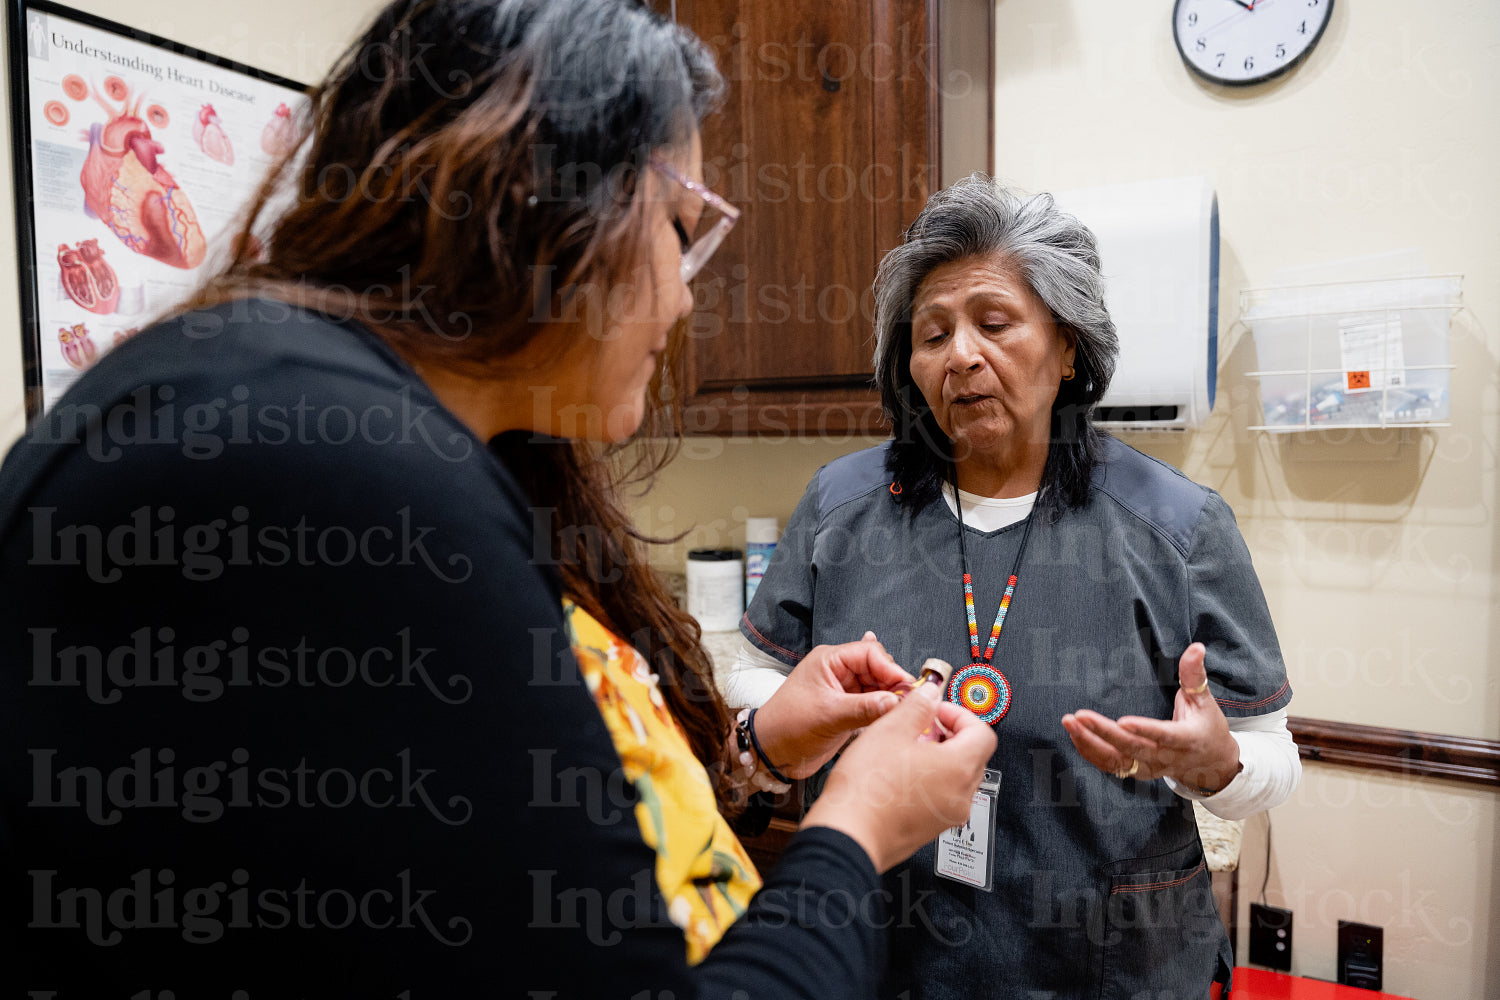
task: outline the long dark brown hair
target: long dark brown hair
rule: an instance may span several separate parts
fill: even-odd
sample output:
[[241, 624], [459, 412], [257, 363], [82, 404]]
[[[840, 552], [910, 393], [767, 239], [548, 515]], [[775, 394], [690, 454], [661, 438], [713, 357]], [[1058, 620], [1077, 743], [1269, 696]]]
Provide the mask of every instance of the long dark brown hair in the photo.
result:
[[[723, 89], [711, 57], [696, 38], [641, 6], [621, 0], [399, 0], [387, 7], [311, 93], [300, 148], [281, 162], [258, 192], [228, 263], [186, 306], [197, 309], [248, 295], [266, 295], [365, 324], [405, 358], [477, 375], [510, 371], [516, 354], [545, 329], [551, 331], [589, 289], [607, 288], [642, 259], [645, 202], [639, 178], [653, 150], [682, 149]], [[632, 464], [595, 445], [516, 432], [497, 437], [490, 447], [528, 492], [566, 595], [644, 655], [661, 678], [661, 691], [700, 761], [717, 772], [730, 722], [694, 619], [678, 608], [645, 557], [648, 540], [634, 528], [619, 499], [622, 486], [651, 477], [672, 450], [640, 448]], [[668, 373], [652, 382], [644, 427], [661, 434], [660, 402], [673, 396]], [[725, 782], [716, 781], [721, 809], [735, 808]]]

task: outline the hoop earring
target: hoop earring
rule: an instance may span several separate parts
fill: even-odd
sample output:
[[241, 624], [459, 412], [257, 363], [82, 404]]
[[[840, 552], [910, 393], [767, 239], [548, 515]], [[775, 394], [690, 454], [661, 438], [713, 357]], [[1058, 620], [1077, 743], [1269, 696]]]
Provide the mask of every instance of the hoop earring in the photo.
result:
[[1066, 371], [1061, 380], [1065, 382], [1070, 381], [1075, 377], [1076, 371], [1073, 366], [1068, 366]]

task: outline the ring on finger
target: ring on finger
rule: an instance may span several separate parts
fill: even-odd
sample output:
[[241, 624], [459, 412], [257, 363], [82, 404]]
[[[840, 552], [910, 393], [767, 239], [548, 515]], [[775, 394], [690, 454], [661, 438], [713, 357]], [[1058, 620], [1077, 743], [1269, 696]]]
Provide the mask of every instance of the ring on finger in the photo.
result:
[[1208, 690], [1209, 686], [1206, 676], [1204, 680], [1200, 685], [1190, 689], [1186, 689], [1189, 694], [1197, 695], [1205, 692]]
[[1131, 758], [1131, 765], [1127, 768], [1120, 768], [1112, 772], [1114, 776], [1120, 779], [1125, 779], [1133, 777], [1139, 771], [1139, 761], [1135, 758]]

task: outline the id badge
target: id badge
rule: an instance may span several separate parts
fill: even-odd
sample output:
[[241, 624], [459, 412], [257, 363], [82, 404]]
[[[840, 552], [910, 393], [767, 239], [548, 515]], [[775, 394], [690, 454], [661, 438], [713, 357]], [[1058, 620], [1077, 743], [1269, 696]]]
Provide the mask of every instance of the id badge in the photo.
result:
[[1002, 776], [998, 770], [986, 769], [983, 779], [973, 796], [969, 820], [960, 826], [947, 829], [936, 839], [935, 874], [987, 891], [992, 890], [994, 833], [998, 793]]

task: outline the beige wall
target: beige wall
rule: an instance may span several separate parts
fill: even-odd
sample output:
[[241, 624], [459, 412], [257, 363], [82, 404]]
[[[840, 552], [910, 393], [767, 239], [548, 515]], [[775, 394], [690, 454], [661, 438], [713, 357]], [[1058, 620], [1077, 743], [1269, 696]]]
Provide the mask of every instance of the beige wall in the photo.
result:
[[[1493, 180], [1500, 154], [1500, 10], [1488, 3], [1340, 0], [1327, 34], [1307, 63], [1281, 82], [1238, 93], [1200, 87], [1183, 67], [1170, 37], [1170, 4], [1108, 4], [1079, 0], [1005, 0], [996, 5], [996, 172], [1011, 184], [1038, 191], [1205, 172], [1215, 179], [1222, 220], [1220, 397], [1205, 427], [1177, 437], [1134, 435], [1128, 440], [1223, 493], [1237, 512], [1275, 616], [1296, 694], [1292, 714], [1500, 740], [1500, 609], [1497, 604], [1496, 458], [1500, 444], [1500, 187]], [[1385, 927], [1386, 989], [1425, 1000], [1493, 995], [1500, 973], [1500, 795], [1473, 786], [1309, 764], [1295, 798], [1275, 811], [1268, 902], [1290, 906], [1295, 914], [1294, 972], [1333, 979], [1337, 920], [1352, 919]], [[1240, 289], [1270, 284], [1277, 269], [1407, 247], [1421, 248], [1431, 272], [1463, 272], [1466, 308], [1452, 326], [1452, 428], [1292, 439], [1245, 430], [1260, 421], [1252, 340], [1236, 319]], [[814, 468], [866, 441], [712, 441], [694, 442], [636, 508], [640, 523], [663, 534], [699, 525], [684, 541], [657, 554], [661, 565], [677, 567], [688, 544], [742, 544], [745, 515], [788, 516]], [[1265, 873], [1265, 816], [1247, 824], [1241, 915]]]

